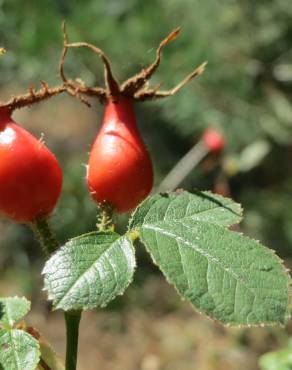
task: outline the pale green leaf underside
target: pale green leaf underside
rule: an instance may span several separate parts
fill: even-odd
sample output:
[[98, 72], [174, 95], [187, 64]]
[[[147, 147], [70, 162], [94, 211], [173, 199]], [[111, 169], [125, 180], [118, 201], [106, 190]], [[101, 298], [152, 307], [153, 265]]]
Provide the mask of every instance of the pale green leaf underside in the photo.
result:
[[4, 370], [35, 370], [40, 358], [39, 346], [38, 341], [29, 334], [21, 330], [11, 329], [13, 330], [0, 330], [0, 363], [3, 369]]
[[132, 280], [135, 267], [135, 257], [132, 242], [127, 236], [121, 236], [115, 233], [96, 233], [87, 234], [73, 239], [67, 243], [47, 262], [43, 271], [45, 275], [45, 288], [48, 292], [49, 297], [53, 302], [55, 308], [60, 308], [64, 310], [75, 310], [90, 309], [99, 306], [104, 306], [118, 295], [122, 294]]
[[172, 221], [163, 221], [154, 223], [144, 223], [140, 229], [140, 237], [155, 262], [161, 269], [169, 281], [174, 284], [181, 296], [191, 302], [198, 310], [223, 323], [233, 325], [249, 325], [283, 323], [287, 315], [289, 277], [285, 271], [280, 260], [272, 252], [255, 241], [214, 224], [205, 222], [192, 222], [191, 227], [188, 222]]
[[229, 198], [225, 198], [219, 195], [212, 194], [211, 192], [201, 192], [191, 193], [184, 191], [177, 193], [157, 194], [146, 199], [133, 213], [129, 228], [131, 229], [140, 227], [144, 223], [151, 224], [160, 221], [172, 221], [179, 220], [190, 224], [194, 221], [203, 221], [220, 225], [226, 227], [240, 222], [242, 217], [242, 211], [241, 206]]
[[12, 327], [15, 322], [20, 319], [28, 313], [30, 309], [30, 303], [26, 298], [22, 297], [23, 298], [15, 297], [8, 297], [6, 298], [0, 298], [0, 324]]
[[260, 358], [259, 364], [261, 369], [264, 370], [291, 370], [292, 368], [292, 347], [290, 346], [288, 347], [276, 352], [271, 352], [264, 355]]

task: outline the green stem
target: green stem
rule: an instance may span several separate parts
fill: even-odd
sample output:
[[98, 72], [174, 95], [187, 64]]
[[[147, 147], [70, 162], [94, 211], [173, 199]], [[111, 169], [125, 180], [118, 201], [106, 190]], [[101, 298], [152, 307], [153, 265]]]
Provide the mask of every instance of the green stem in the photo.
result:
[[108, 203], [99, 203], [98, 206], [97, 224], [96, 224], [98, 231], [103, 232], [109, 231], [113, 231], [114, 230], [113, 219], [114, 208]]
[[[79, 331], [79, 325], [81, 317], [81, 311], [69, 311], [64, 313], [65, 320], [66, 326], [66, 370], [76, 370], [77, 356], [78, 341]], [[36, 220], [31, 226], [32, 229], [43, 249], [46, 254], [50, 254], [54, 252], [59, 248], [59, 244], [52, 231], [48, 223], [48, 220], [44, 218]]]
[[52, 231], [46, 218], [40, 218], [42, 219], [38, 219], [33, 223], [31, 225], [32, 229], [38, 240], [43, 249], [46, 254], [50, 254], [57, 250], [59, 246], [59, 244]]
[[76, 370], [77, 358], [78, 343], [79, 329], [79, 325], [81, 317], [81, 311], [69, 311], [64, 313], [66, 325], [66, 339], [67, 343], [66, 352], [66, 365], [65, 370]]

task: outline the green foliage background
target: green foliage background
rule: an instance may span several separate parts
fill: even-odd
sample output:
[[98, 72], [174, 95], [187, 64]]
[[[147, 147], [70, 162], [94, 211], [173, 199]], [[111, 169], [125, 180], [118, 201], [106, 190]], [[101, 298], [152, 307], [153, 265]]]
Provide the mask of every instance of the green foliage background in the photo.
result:
[[[292, 235], [292, 214], [290, 210], [292, 181], [292, 107], [291, 103], [292, 83], [292, 9], [285, 0], [227, 0], [223, 1], [177, 0], [108, 0], [104, 1], [50, 0], [1, 0], [0, 5], [0, 43], [9, 51], [1, 60], [0, 84], [2, 88], [13, 85], [16, 91], [23, 91], [24, 87], [45, 79], [51, 84], [58, 83], [57, 66], [62, 46], [61, 21], [66, 19], [70, 41], [86, 40], [100, 46], [111, 58], [115, 74], [121, 81], [154, 59], [156, 46], [162, 38], [178, 25], [183, 28], [180, 37], [165, 49], [161, 67], [153, 79], [153, 84], [163, 82], [163, 87], [171, 87], [204, 60], [208, 60], [208, 67], [203, 76], [183, 89], [177, 96], [164, 100], [138, 105], [137, 112], [140, 126], [153, 158], [157, 184], [198, 139], [205, 128], [213, 126], [223, 131], [226, 139], [226, 150], [220, 158], [209, 158], [185, 180], [182, 186], [186, 188], [213, 189], [219, 181], [229, 185], [231, 196], [244, 205], [245, 211], [244, 229], [247, 233], [261, 240], [287, 258], [291, 255]], [[58, 212], [53, 219], [59, 236], [62, 240], [95, 227], [95, 207], [89, 198], [83, 180], [87, 154], [76, 142], [70, 150], [68, 140], [52, 140], [50, 144], [62, 162], [65, 174], [64, 191]], [[31, 233], [22, 227], [3, 220], [0, 224], [1, 238], [1, 270], [8, 273], [10, 266], [26, 269], [33, 265], [38, 255]], [[66, 65], [68, 75], [82, 77], [90, 85], [103, 84], [102, 70], [99, 60], [87, 51], [70, 52]], [[52, 100], [45, 105], [49, 113], [55, 107]], [[93, 140], [94, 132], [90, 127], [91, 138], [87, 145]], [[124, 218], [120, 217], [120, 226], [124, 225]], [[86, 121], [80, 130], [81, 134], [86, 126]], [[70, 109], [67, 113], [70, 122]]]

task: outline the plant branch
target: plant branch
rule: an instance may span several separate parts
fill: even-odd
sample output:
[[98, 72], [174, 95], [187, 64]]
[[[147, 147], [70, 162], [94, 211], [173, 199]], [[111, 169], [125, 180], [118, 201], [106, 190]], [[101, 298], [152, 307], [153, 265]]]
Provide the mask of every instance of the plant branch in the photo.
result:
[[42, 81], [42, 88], [37, 91], [32, 87], [29, 88], [29, 92], [26, 94], [17, 96], [13, 96], [9, 101], [0, 103], [0, 109], [5, 110], [10, 113], [16, 109], [23, 108], [21, 107], [29, 106], [33, 104], [49, 98], [53, 96], [57, 95], [65, 91], [66, 91], [66, 87], [63, 85], [50, 88], [47, 83]]
[[[66, 370], [76, 370], [77, 356], [78, 343], [79, 329], [79, 325], [81, 317], [81, 311], [69, 311], [64, 313], [66, 328]], [[32, 229], [43, 248], [43, 249], [46, 254], [50, 254], [54, 252], [58, 249], [59, 244], [52, 231], [48, 223], [47, 219], [42, 218], [37, 220], [31, 224]]]
[[81, 311], [69, 311], [64, 313], [66, 326], [66, 339], [67, 343], [66, 352], [66, 370], [76, 370], [77, 360], [78, 341], [79, 333], [79, 326], [81, 318]]
[[208, 149], [207, 149], [202, 141], [200, 141], [193, 146], [177, 163], [167, 175], [163, 180], [158, 187], [155, 192], [159, 192], [172, 191], [177, 188], [180, 184], [185, 178], [201, 161], [208, 153]]
[[43, 249], [46, 254], [50, 254], [57, 250], [59, 245], [59, 244], [52, 231], [46, 218], [40, 218], [35, 221], [35, 222], [31, 224], [31, 227], [39, 242]]
[[104, 202], [105, 203], [99, 203], [98, 206], [97, 224], [96, 224], [98, 231], [103, 232], [109, 231], [113, 231], [114, 229], [113, 218], [114, 210], [112, 206], [108, 203]]

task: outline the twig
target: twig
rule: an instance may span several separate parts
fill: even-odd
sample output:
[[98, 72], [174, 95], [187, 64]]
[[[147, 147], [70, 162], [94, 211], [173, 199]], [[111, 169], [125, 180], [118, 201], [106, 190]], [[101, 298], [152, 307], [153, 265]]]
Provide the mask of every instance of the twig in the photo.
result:
[[49, 88], [46, 82], [41, 81], [42, 87], [39, 91], [35, 91], [33, 87], [29, 87], [29, 92], [26, 94], [17, 96], [13, 96], [9, 101], [0, 103], [0, 110], [6, 110], [11, 113], [13, 110], [28, 106], [64, 92], [67, 88], [63, 85]]

